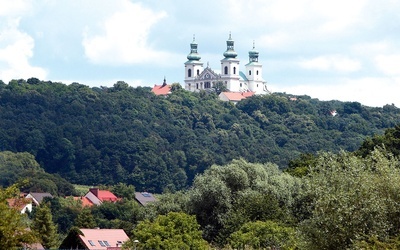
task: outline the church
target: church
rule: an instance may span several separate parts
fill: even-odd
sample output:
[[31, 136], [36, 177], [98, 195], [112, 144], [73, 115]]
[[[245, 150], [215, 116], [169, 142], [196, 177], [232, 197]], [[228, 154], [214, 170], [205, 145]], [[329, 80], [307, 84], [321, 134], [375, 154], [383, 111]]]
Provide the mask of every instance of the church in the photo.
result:
[[223, 54], [224, 58], [221, 61], [221, 70], [212, 70], [207, 63], [207, 67], [203, 69], [203, 63], [200, 61], [201, 57], [197, 51], [198, 45], [193, 37], [193, 43], [190, 44], [190, 53], [187, 57], [188, 61], [185, 64], [185, 76], [184, 80], [185, 84], [185, 89], [193, 92], [203, 90], [211, 89], [218, 83], [222, 83], [231, 92], [240, 93], [251, 92], [255, 94], [266, 94], [270, 93], [267, 88], [266, 82], [262, 77], [262, 64], [258, 62], [259, 52], [255, 50], [254, 42], [253, 45], [253, 49], [249, 51], [249, 61], [245, 66], [245, 72], [239, 71], [239, 65], [240, 61], [237, 57], [237, 54], [234, 49], [234, 40], [232, 40], [230, 33], [229, 38], [226, 42], [227, 46], [227, 50]]

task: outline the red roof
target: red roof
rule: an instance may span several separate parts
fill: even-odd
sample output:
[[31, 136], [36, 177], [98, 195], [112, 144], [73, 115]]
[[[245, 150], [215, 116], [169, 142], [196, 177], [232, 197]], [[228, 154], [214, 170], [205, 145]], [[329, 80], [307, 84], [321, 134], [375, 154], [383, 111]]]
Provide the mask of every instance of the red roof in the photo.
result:
[[152, 92], [156, 95], [167, 95], [171, 93], [171, 85], [166, 85], [162, 84], [164, 85], [154, 85], [153, 90], [152, 88]]
[[107, 201], [116, 202], [118, 199], [118, 197], [117, 197], [111, 192], [107, 190], [98, 190], [97, 198], [99, 198], [102, 202]]
[[104, 249], [105, 250], [111, 247], [115, 247], [111, 249], [121, 249], [123, 243], [129, 239], [123, 229], [79, 229], [84, 235], [78, 235], [84, 245], [90, 250], [100, 250]]
[[33, 200], [31, 199], [33, 198], [9, 198], [11, 199], [7, 199], [7, 204], [8, 202], [9, 207], [14, 208], [20, 211], [28, 204], [31, 204]]
[[80, 200], [82, 203], [82, 207], [90, 207], [94, 205], [93, 202], [91, 202], [87, 197], [81, 196], [83, 197], [73, 197], [74, 200]]
[[254, 95], [254, 92], [221, 92], [229, 99], [227, 100], [234, 101], [239, 101], [246, 98]]

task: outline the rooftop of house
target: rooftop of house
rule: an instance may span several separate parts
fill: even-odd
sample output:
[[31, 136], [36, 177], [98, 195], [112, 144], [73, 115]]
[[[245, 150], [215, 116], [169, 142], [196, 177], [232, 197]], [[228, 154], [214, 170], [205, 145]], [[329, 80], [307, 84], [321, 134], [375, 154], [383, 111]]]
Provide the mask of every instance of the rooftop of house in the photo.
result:
[[40, 193], [30, 192], [27, 196], [27, 198], [32, 198], [38, 202], [40, 204], [46, 196], [47, 197], [53, 198], [53, 196], [49, 193]]
[[12, 199], [7, 199], [8, 206], [12, 208], [14, 208], [20, 211], [22, 211], [26, 205], [31, 204], [33, 200], [31, 199], [33, 198], [10, 198]]
[[249, 91], [247, 92], [222, 92], [221, 94], [225, 95], [228, 100], [231, 101], [239, 101], [246, 98], [254, 95], [254, 92]]
[[80, 200], [82, 203], [82, 207], [90, 207], [94, 205], [95, 204], [86, 197], [82, 196], [80, 197], [73, 197], [74, 200]]
[[152, 92], [156, 95], [167, 95], [171, 93], [171, 85], [169, 85], [166, 83], [166, 79], [164, 77], [164, 81], [163, 84], [159, 85], [154, 85], [153, 89], [152, 87]]
[[97, 188], [90, 188], [89, 191], [93, 193], [99, 200], [103, 202], [106, 201], [112, 202], [116, 202], [119, 198], [116, 196], [111, 192], [107, 190], [101, 190]]
[[151, 193], [145, 192], [135, 192], [135, 198], [141, 205], [145, 206], [149, 203], [157, 201], [156, 200], [156, 199]]
[[112, 249], [121, 249], [123, 243], [129, 239], [124, 230], [122, 229], [80, 229], [83, 235], [78, 235], [84, 245], [90, 250], [95, 250], [110, 249], [112, 246]]

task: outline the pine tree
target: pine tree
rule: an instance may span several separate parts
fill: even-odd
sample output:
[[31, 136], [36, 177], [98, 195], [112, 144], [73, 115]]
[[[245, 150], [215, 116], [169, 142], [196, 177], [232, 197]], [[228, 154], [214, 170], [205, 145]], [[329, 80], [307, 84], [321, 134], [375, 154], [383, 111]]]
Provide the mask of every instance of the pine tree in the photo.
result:
[[37, 235], [40, 240], [41, 244], [46, 248], [52, 248], [57, 247], [58, 241], [58, 236], [56, 231], [56, 227], [52, 219], [52, 216], [50, 208], [45, 204], [42, 204], [41, 206], [37, 208], [33, 221], [32, 225], [32, 229]]
[[96, 227], [96, 223], [93, 215], [92, 215], [90, 210], [86, 208], [85, 210], [84, 208], [75, 220], [75, 226], [79, 228], [92, 228]]

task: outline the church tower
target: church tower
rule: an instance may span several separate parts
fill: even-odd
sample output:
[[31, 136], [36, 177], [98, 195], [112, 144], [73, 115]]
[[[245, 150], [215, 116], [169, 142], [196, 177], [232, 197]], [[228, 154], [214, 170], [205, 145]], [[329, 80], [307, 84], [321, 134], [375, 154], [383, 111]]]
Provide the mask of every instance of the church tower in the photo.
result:
[[223, 53], [224, 57], [221, 61], [221, 80], [229, 90], [233, 92], [237, 92], [240, 91], [241, 85], [240, 87], [239, 78], [240, 80], [239, 71], [239, 61], [237, 58], [236, 60], [237, 54], [234, 49], [234, 42], [231, 37], [231, 33], [228, 40], [226, 41], [227, 45], [227, 50]]
[[195, 36], [193, 36], [193, 40], [191, 44], [190, 45], [191, 49], [190, 53], [187, 57], [188, 61], [186, 62], [185, 63], [185, 89], [190, 91], [194, 91], [199, 88], [196, 84], [195, 82], [196, 78], [200, 75], [203, 70], [203, 64], [204, 63], [200, 62], [201, 57], [198, 53], [197, 51], [198, 45], [195, 41]]
[[259, 53], [256, 49], [255, 51], [255, 45], [253, 41], [253, 49], [249, 51], [249, 61], [250, 62], [245, 65], [246, 69], [246, 77], [248, 80], [248, 86], [250, 90], [259, 94], [264, 92], [264, 81], [262, 77], [262, 64], [258, 62]]

